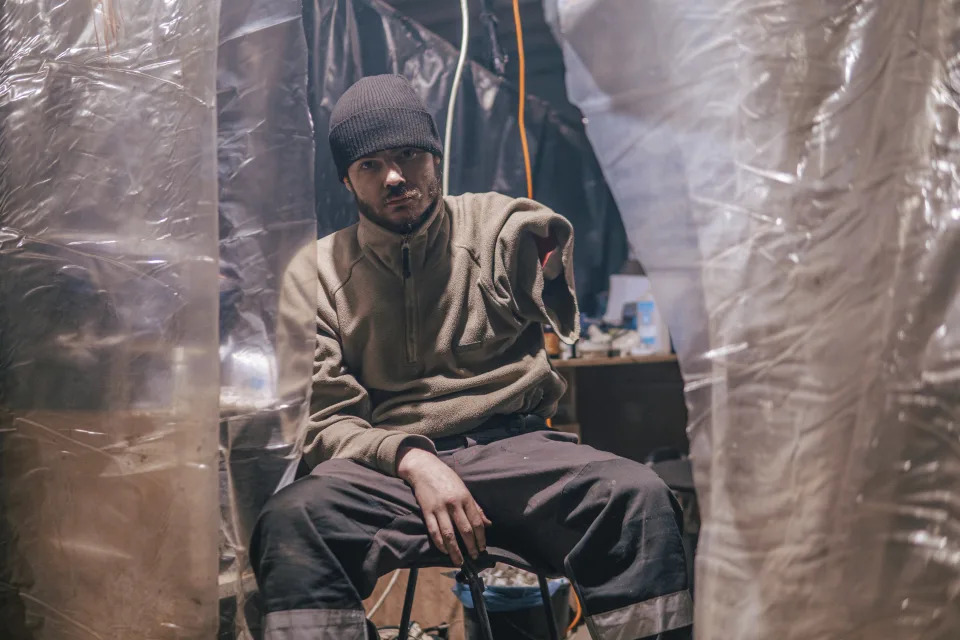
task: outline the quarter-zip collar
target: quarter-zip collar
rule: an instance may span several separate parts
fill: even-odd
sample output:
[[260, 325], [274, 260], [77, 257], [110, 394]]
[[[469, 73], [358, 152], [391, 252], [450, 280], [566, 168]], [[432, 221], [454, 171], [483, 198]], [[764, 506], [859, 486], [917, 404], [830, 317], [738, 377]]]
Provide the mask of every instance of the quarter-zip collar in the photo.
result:
[[358, 240], [364, 254], [375, 263], [402, 278], [414, 275], [443, 256], [450, 237], [450, 224], [444, 199], [440, 198], [434, 209], [421, 227], [412, 233], [407, 235], [387, 230], [361, 214], [358, 230]]

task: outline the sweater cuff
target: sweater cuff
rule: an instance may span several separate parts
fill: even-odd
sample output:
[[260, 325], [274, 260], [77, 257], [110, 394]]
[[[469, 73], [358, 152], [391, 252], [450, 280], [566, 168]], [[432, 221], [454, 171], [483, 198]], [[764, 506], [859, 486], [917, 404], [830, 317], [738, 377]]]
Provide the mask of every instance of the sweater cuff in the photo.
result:
[[377, 450], [376, 463], [378, 470], [387, 475], [396, 476], [397, 472], [396, 468], [399, 449], [405, 446], [420, 448], [436, 455], [437, 451], [432, 440], [424, 436], [405, 433], [395, 433], [387, 436], [380, 443]]
[[540, 296], [543, 304], [543, 311], [554, 330], [564, 343], [573, 344], [579, 339], [580, 329], [579, 311], [576, 296], [573, 269], [572, 236], [553, 250], [542, 268], [543, 286]]

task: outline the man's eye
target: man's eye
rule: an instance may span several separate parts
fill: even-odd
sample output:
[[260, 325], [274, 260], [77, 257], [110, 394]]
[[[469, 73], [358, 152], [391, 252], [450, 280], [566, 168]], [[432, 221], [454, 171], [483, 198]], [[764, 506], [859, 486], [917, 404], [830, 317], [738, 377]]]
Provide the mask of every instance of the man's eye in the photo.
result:
[[373, 168], [373, 164], [374, 163], [365, 161], [360, 163], [359, 168], [362, 170], [369, 170]]
[[406, 159], [410, 159], [416, 156], [418, 152], [414, 149], [405, 149], [402, 153], [402, 157]]

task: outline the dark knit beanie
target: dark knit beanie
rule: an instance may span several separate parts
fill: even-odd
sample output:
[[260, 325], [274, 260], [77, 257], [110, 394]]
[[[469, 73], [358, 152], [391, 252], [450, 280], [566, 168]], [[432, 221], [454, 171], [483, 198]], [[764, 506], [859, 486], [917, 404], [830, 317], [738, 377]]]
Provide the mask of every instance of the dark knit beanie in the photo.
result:
[[434, 119], [405, 77], [397, 75], [377, 75], [363, 78], [349, 88], [340, 98], [333, 109], [330, 122], [329, 141], [334, 160], [341, 180], [346, 176], [348, 167], [358, 159], [376, 152], [392, 148], [409, 147], [422, 149], [438, 156], [442, 156], [442, 147]]

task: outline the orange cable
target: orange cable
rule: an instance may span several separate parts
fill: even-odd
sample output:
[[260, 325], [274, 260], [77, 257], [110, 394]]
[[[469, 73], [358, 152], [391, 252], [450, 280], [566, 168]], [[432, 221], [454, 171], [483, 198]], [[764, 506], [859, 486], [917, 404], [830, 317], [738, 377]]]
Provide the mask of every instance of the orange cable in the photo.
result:
[[527, 197], [533, 199], [533, 185], [530, 155], [525, 126], [525, 98], [526, 90], [525, 67], [525, 55], [523, 41], [522, 24], [519, 5], [519, 0], [513, 0], [513, 8], [518, 50], [519, 74], [519, 98], [518, 119], [527, 185]]
[[578, 596], [574, 591], [574, 597], [576, 605], [576, 612], [573, 621], [569, 625], [566, 631], [567, 635], [574, 629], [579, 622], [582, 616], [582, 606]]
[[[526, 89], [525, 66], [525, 53], [523, 41], [523, 32], [519, 4], [519, 0], [513, 0], [513, 9], [518, 51], [519, 85], [518, 124], [522, 148], [527, 190], [527, 197], [533, 200], [533, 182], [530, 155], [525, 123], [525, 105]], [[546, 418], [547, 427], [553, 428], [552, 418]]]

